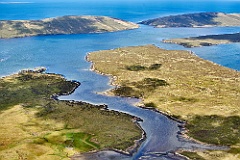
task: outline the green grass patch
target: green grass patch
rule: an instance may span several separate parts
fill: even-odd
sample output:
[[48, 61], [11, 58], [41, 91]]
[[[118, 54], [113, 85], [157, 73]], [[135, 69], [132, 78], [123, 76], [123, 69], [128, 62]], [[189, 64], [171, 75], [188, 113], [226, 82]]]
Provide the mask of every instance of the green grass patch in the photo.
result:
[[[63, 122], [67, 128], [74, 129], [80, 129], [84, 133], [88, 133], [91, 135], [95, 135], [94, 138], [97, 143], [101, 149], [106, 148], [118, 148], [125, 149], [130, 146], [134, 144], [134, 140], [140, 139], [142, 131], [131, 121], [132, 117], [126, 114], [114, 111], [110, 111], [104, 110], [104, 106], [98, 106], [92, 105], [88, 103], [82, 102], [77, 102], [77, 103], [66, 101], [59, 101], [57, 102], [53, 101], [41, 109], [37, 114], [39, 118], [48, 120], [49, 119], [55, 120], [57, 122]], [[72, 135], [73, 139], [81, 135]], [[79, 142], [74, 142], [75, 146]]]
[[141, 96], [140, 92], [136, 90], [131, 87], [127, 86], [121, 86], [119, 87], [118, 87], [115, 89], [113, 91], [116, 96], [120, 96], [133, 97], [139, 98]]
[[147, 107], [156, 108], [157, 107], [156, 104], [152, 103], [154, 102], [151, 102], [143, 104]]
[[66, 134], [67, 140], [65, 141], [65, 145], [68, 147], [72, 147], [76, 148], [81, 151], [88, 151], [94, 149], [99, 149], [100, 147], [101, 146], [97, 144], [90, 141], [90, 140], [92, 137], [92, 135], [84, 133], [68, 133]]
[[39, 138], [35, 139], [33, 143], [38, 144], [48, 144], [56, 146], [60, 150], [62, 150], [67, 147], [71, 147], [80, 151], [81, 152], [85, 152], [100, 148], [100, 145], [99, 145], [90, 141], [93, 136], [89, 134], [81, 132], [76, 132], [78, 133], [67, 133], [54, 135], [48, 134], [43, 137], [44, 138]]
[[186, 126], [189, 130], [189, 135], [196, 139], [197, 139], [203, 142], [210, 143], [218, 145], [234, 145], [240, 143], [240, 117], [238, 116], [223, 117], [223, 116], [212, 115], [210, 116], [196, 116], [188, 122], [187, 126]]
[[240, 148], [232, 147], [231, 148], [228, 152], [229, 153], [236, 154], [240, 154]]
[[162, 65], [162, 64], [155, 63], [155, 64], [150, 65], [148, 69], [151, 70], [155, 70], [159, 69]]
[[192, 102], [193, 103], [199, 101], [195, 98], [189, 97], [185, 97], [181, 96], [179, 97], [175, 97], [174, 99], [175, 101], [188, 102]]
[[151, 92], [161, 86], [165, 86], [169, 85], [166, 81], [161, 79], [155, 78], [144, 78], [143, 80], [135, 82], [128, 83], [124, 83], [120, 86], [113, 90], [114, 94], [118, 96], [135, 97], [140, 98], [138, 97], [142, 97], [147, 93]]
[[64, 78], [60, 78], [58, 75], [54, 76], [52, 76], [45, 74], [29, 72], [24, 72], [26, 73], [20, 73], [15, 77], [11, 79], [12, 82], [1, 80], [0, 83], [0, 110], [2, 110], [6, 109], [11, 106], [19, 104], [23, 104], [26, 106], [33, 106], [43, 102], [42, 99], [44, 99], [44, 103], [45, 102], [50, 99], [53, 94], [62, 94], [67, 93], [71, 91], [78, 86], [77, 85], [77, 84], [70, 81], [66, 81]]
[[133, 65], [129, 66], [126, 66], [125, 68], [130, 71], [142, 71], [147, 69], [147, 67], [139, 65]]
[[153, 64], [148, 67], [140, 65], [134, 65], [126, 66], [125, 68], [130, 71], [138, 71], [151, 70], [155, 70], [159, 69], [162, 65], [163, 64], [154, 63], [156, 64]]
[[160, 86], [165, 86], [169, 85], [166, 81], [161, 79], [155, 78], [145, 78], [141, 81], [137, 82], [134, 83], [133, 81], [133, 85], [137, 88], [142, 89], [153, 90]]

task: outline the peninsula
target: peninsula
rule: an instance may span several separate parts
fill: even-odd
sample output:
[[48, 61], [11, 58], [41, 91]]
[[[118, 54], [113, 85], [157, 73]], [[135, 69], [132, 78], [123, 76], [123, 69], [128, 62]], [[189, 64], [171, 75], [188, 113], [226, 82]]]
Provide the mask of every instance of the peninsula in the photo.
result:
[[138, 104], [143, 107], [154, 108], [171, 116], [186, 121], [187, 135], [202, 142], [211, 144], [228, 146], [231, 148], [226, 151], [211, 151], [181, 152], [185, 155], [192, 159], [240, 159], [240, 130], [239, 126], [240, 120], [240, 112], [239, 108], [240, 104], [240, 72], [223, 67], [209, 61], [204, 60], [186, 51], [172, 50], [164, 50], [152, 45], [119, 48], [112, 50], [105, 50], [90, 53], [86, 58], [93, 63], [93, 69], [98, 72], [103, 74], [112, 75], [112, 83], [117, 87], [108, 93], [120, 96], [138, 97], [142, 99], [143, 104]]
[[133, 23], [109, 17], [103, 16], [62, 16], [64, 17], [49, 18], [41, 20], [0, 20], [0, 38], [15, 38], [31, 36], [44, 35], [70, 34], [93, 33], [111, 32], [125, 30], [134, 29], [138, 28], [138, 25]]
[[240, 26], [240, 14], [230, 14], [215, 12], [204, 12], [200, 13], [194, 13], [178, 15], [175, 15], [163, 17], [147, 20], [140, 22], [140, 24], [148, 25], [153, 26], [159, 28], [178, 27], [204, 27], [229, 26]]
[[163, 40], [163, 42], [168, 43], [178, 44], [183, 46], [187, 48], [197, 47], [206, 46], [216, 45], [220, 44], [235, 43], [240, 42], [240, 33], [236, 33], [232, 34], [228, 34], [212, 35], [211, 35], [195, 37], [185, 38], [181, 38], [173, 39]]
[[36, 70], [24, 70], [16, 74], [0, 78], [0, 117], [1, 121], [0, 128], [0, 159], [26, 159], [30, 160], [41, 159], [49, 160], [68, 159], [73, 155], [77, 153], [81, 153], [96, 150], [110, 149], [128, 152], [130, 152], [142, 137], [143, 132], [141, 128], [136, 124], [137, 118], [126, 114], [115, 111], [109, 111], [106, 105], [94, 105], [83, 102], [58, 100], [58, 95], [66, 95], [72, 93], [81, 83], [67, 80], [61, 76], [62, 75], [46, 73], [44, 67]]

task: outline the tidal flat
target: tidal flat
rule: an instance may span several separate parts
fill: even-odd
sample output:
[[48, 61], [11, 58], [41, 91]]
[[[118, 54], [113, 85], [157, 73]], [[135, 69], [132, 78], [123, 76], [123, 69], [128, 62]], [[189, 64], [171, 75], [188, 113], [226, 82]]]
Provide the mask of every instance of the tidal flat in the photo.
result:
[[89, 53], [87, 59], [93, 63], [92, 68], [96, 71], [105, 74], [113, 76], [113, 84], [117, 86], [110, 92], [116, 95], [121, 96], [137, 97], [143, 99], [143, 104], [138, 104], [141, 106], [153, 107], [160, 111], [172, 116], [180, 119], [186, 121], [187, 130], [186, 134], [203, 143], [215, 144], [230, 147], [229, 151], [198, 151], [194, 154], [184, 153], [189, 155], [206, 159], [220, 159], [229, 158], [236, 159], [240, 158], [239, 151], [240, 145], [239, 132], [240, 112], [239, 108], [240, 104], [240, 74], [239, 72], [200, 58], [195, 55], [191, 52], [175, 50], [164, 50], [152, 45], [145, 45], [147, 46], [126, 47], [109, 50], [105, 50]]
[[47, 159], [51, 160], [58, 159], [69, 159], [73, 154], [106, 149], [118, 150], [125, 152], [130, 152], [135, 143], [142, 138], [142, 130], [137, 123], [136, 117], [133, 117], [127, 114], [108, 110], [106, 105], [93, 105], [88, 103], [75, 101], [68, 101], [58, 100], [58, 95], [67, 95], [73, 92], [80, 84], [79, 82], [66, 80], [62, 75], [49, 73], [45, 73], [45, 69], [41, 68], [36, 70], [24, 70], [12, 75], [0, 78], [0, 114], [1, 122], [0, 127], [1, 131], [0, 135], [0, 159]]

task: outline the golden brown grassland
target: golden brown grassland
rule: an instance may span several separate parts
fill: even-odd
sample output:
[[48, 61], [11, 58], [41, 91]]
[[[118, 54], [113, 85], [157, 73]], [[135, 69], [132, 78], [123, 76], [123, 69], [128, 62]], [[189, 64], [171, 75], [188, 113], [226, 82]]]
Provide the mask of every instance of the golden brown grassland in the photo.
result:
[[113, 83], [118, 87], [110, 92], [120, 96], [125, 96], [138, 97], [143, 99], [143, 103], [148, 107], [153, 107], [169, 115], [188, 121], [186, 126], [189, 130], [188, 135], [203, 142], [229, 146], [232, 148], [228, 151], [213, 151], [199, 152], [197, 154], [191, 154], [191, 156], [201, 157], [205, 159], [239, 159], [240, 157], [240, 96], [240, 73], [236, 71], [218, 65], [200, 58], [186, 51], [168, 50], [161, 49], [152, 45], [130, 47], [94, 52], [90, 53], [86, 58], [93, 63], [93, 69], [99, 72], [113, 76]]
[[67, 159], [75, 153], [105, 149], [115, 149], [124, 150], [134, 144], [134, 140], [139, 140], [142, 136], [142, 131], [137, 125], [133, 123], [133, 117], [126, 114], [113, 111], [108, 111], [102, 106], [97, 106], [82, 102], [74, 102], [54, 100], [50, 97], [55, 94], [67, 94], [73, 91], [79, 84], [72, 81], [68, 81], [61, 76], [56, 74], [51, 74], [29, 71], [1, 78], [0, 81], [0, 117], [1, 121], [0, 126], [0, 159], [23, 160], [23, 159], [34, 160], [41, 160]]

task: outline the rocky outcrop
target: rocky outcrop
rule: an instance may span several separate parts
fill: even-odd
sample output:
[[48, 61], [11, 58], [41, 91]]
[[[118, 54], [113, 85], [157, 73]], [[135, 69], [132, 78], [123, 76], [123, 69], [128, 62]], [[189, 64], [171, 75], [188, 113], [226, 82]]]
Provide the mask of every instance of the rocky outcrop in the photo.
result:
[[16, 38], [29, 36], [46, 35], [69, 34], [93, 33], [111, 32], [138, 28], [138, 25], [133, 23], [117, 19], [104, 16], [62, 16], [64, 17], [49, 18], [41, 20], [4, 20], [0, 21], [0, 38]]

